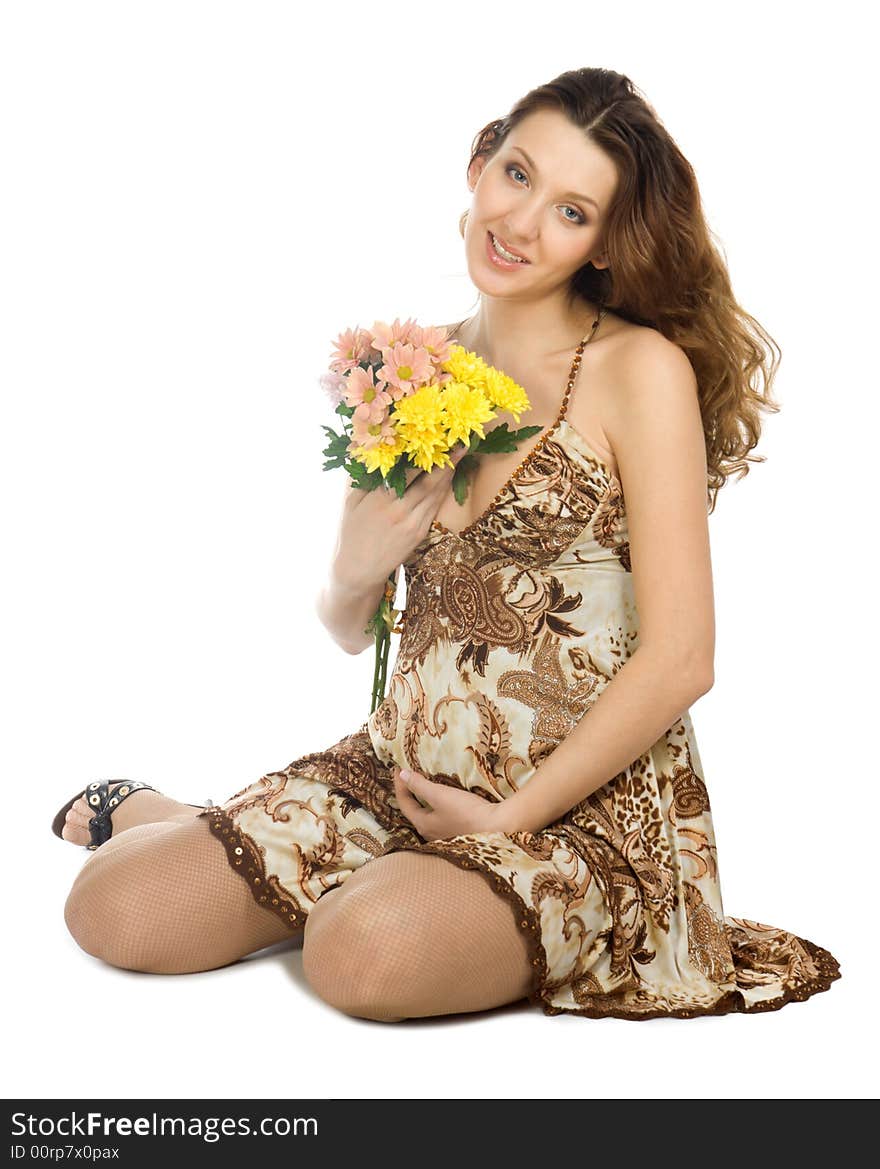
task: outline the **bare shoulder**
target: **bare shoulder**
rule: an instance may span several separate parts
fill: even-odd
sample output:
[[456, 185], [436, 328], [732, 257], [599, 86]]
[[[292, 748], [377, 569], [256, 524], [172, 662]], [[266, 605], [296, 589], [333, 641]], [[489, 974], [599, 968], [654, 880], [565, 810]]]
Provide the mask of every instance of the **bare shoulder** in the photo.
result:
[[653, 328], [633, 324], [616, 318], [615, 326], [594, 353], [595, 372], [594, 378], [603, 428], [619, 464], [624, 447], [632, 445], [643, 431], [653, 432], [656, 442], [680, 440], [684, 431], [703, 439], [695, 372], [685, 351]]
[[690, 381], [696, 390], [696, 381], [692, 367], [685, 351], [654, 328], [636, 325], [618, 318], [614, 328], [608, 332], [604, 349], [604, 367], [615, 376], [620, 383], [636, 386], [643, 382], [645, 372], [659, 365], [665, 374], [674, 376], [677, 370], [679, 381]]

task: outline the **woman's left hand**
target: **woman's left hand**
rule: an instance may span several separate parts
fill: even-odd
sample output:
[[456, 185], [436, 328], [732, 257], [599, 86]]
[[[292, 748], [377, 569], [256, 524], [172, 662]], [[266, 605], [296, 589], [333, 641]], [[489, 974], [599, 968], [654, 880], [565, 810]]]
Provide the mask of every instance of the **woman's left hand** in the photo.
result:
[[[500, 830], [496, 814], [500, 804], [492, 803], [473, 793], [431, 781], [419, 772], [409, 771], [407, 780], [401, 777], [401, 769], [394, 765], [392, 770], [395, 792], [401, 811], [426, 841], [444, 839], [455, 836]], [[415, 796], [430, 806], [426, 808], [419, 803]]]

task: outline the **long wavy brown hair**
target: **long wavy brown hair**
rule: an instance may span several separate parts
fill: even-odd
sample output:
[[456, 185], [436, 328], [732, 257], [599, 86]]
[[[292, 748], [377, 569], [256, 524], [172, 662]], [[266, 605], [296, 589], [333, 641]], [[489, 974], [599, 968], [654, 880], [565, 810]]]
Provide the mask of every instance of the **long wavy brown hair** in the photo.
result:
[[527, 115], [544, 107], [561, 111], [615, 162], [619, 178], [615, 199], [607, 214], [604, 248], [610, 267], [597, 270], [590, 261], [573, 276], [570, 288], [572, 303], [581, 295], [633, 323], [654, 328], [685, 350], [695, 372], [707, 451], [709, 512], [714, 511], [719, 490], [732, 473], [749, 474], [748, 463], [767, 461], [764, 456], [749, 456], [761, 437], [761, 411], [776, 413], [781, 408], [770, 392], [782, 351], [765, 329], [736, 300], [726, 262], [706, 221], [695, 172], [646, 99], [627, 76], [604, 68], [581, 68], [565, 72], [522, 97], [505, 117], [488, 123], [475, 137], [467, 169], [480, 155], [490, 159], [502, 146], [510, 131]]

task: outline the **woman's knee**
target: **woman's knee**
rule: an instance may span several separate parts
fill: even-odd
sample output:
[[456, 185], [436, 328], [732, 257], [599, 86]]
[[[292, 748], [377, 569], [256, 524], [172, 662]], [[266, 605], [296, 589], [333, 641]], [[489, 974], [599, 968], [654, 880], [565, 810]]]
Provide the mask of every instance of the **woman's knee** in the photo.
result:
[[303, 973], [310, 985], [324, 1001], [347, 1014], [379, 1021], [397, 1021], [411, 1016], [410, 1007], [414, 989], [420, 1000], [430, 996], [432, 979], [441, 983], [445, 973], [437, 952], [436, 913], [432, 914], [432, 875], [448, 863], [441, 858], [400, 852], [378, 858], [350, 875], [341, 886], [324, 894], [312, 909], [305, 926], [302, 951]]
[[231, 870], [222, 845], [211, 834], [204, 818], [146, 825], [131, 828], [104, 845], [86, 861], [65, 903], [64, 916], [68, 929], [82, 949], [114, 966], [152, 973], [187, 973], [217, 968], [279, 940], [290, 933], [262, 907], [257, 906], [241, 876]]
[[157, 930], [161, 929], [162, 898], [156, 882], [161, 879], [145, 854], [145, 842], [177, 829], [176, 824], [164, 823], [133, 827], [112, 838], [89, 856], [77, 875], [64, 906], [64, 920], [73, 938], [84, 951], [113, 965], [136, 970], [149, 970], [155, 966], [155, 941]]

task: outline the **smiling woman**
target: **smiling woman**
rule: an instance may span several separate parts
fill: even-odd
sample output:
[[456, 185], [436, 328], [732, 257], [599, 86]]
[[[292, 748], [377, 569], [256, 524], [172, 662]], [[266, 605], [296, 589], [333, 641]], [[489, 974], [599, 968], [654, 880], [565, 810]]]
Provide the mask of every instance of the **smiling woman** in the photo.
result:
[[[569, 71], [533, 91], [477, 135], [466, 174], [473, 199], [462, 230], [469, 273], [480, 294], [479, 312], [452, 331], [460, 343], [528, 388], [531, 410], [518, 421], [542, 427], [529, 448], [479, 460], [463, 510], [448, 487], [398, 524], [362, 502], [357, 525], [342, 523], [327, 591], [332, 612], [368, 612], [379, 577], [369, 565], [402, 561], [407, 595], [401, 642], [386, 697], [367, 721], [335, 743], [261, 776], [217, 806], [195, 809], [132, 785], [77, 800], [63, 818], [65, 839], [87, 843], [96, 813], [104, 836], [112, 814], [114, 835], [91, 854], [68, 899], [65, 919], [82, 948], [120, 966], [165, 972], [210, 969], [302, 930], [304, 973], [320, 997], [349, 1014], [387, 1021], [482, 1010], [527, 998], [546, 1013], [639, 1020], [771, 1011], [828, 989], [841, 970], [830, 951], [785, 929], [724, 912], [710, 797], [689, 708], [713, 686], [715, 628], [707, 520], [720, 488], [758, 442], [760, 411], [774, 410], [769, 336], [739, 306], [703, 215], [694, 172], [634, 83], [609, 69]], [[765, 819], [761, 836], [771, 850], [777, 843]]]

